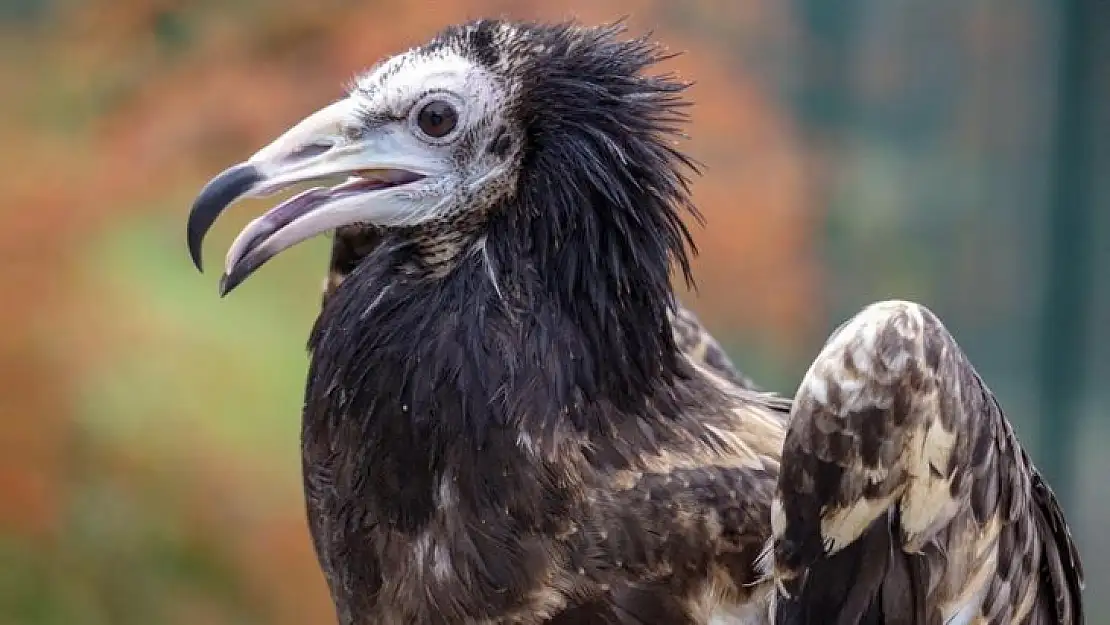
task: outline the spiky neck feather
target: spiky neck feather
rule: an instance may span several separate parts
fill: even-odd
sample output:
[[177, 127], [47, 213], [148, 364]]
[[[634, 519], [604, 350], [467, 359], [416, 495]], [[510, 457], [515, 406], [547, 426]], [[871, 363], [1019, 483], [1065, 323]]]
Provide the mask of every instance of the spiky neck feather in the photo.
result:
[[[522, 431], [541, 449], [569, 429], [595, 442], [614, 438], [628, 423], [675, 417], [697, 397], [680, 383], [692, 373], [676, 347], [668, 313], [675, 304], [669, 274], [674, 261], [688, 277], [687, 247], [691, 244], [679, 211], [691, 208], [684, 168], [693, 166], [670, 142], [682, 117], [679, 83], [668, 77], [644, 77], [640, 72], [665, 57], [645, 40], [619, 41], [619, 30], [516, 26], [517, 43], [495, 50], [504, 27], [495, 22], [481, 22], [444, 34], [442, 42], [465, 39], [465, 47], [476, 59], [505, 71], [520, 88], [510, 106], [522, 125], [519, 177], [514, 191], [484, 209], [482, 225], [455, 254], [449, 271], [433, 276], [401, 270], [421, 263], [423, 242], [435, 232], [384, 231], [381, 241], [326, 302], [309, 342], [313, 353], [307, 405], [325, 406], [318, 418], [357, 429], [357, 442], [374, 448], [378, 465], [391, 463], [421, 483], [411, 466], [416, 461], [431, 477], [456, 448], [479, 450], [494, 440], [516, 444]], [[407, 496], [410, 510], [428, 508], [430, 492], [399, 484], [388, 494], [397, 508]]]

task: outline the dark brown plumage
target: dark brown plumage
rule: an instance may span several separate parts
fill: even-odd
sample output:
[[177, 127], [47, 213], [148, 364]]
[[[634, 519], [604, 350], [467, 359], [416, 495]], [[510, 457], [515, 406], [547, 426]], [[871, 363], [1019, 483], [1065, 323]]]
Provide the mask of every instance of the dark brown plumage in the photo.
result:
[[[914, 342], [862, 340], [852, 344], [856, 365], [848, 368], [836, 350], [824, 352], [804, 386], [787, 436], [788, 401], [750, 389], [692, 313], [676, 305], [670, 278], [674, 264], [688, 277], [690, 240], [681, 212], [691, 209], [687, 176], [695, 167], [673, 143], [685, 118], [682, 82], [645, 72], [667, 55], [645, 40], [621, 40], [620, 29], [483, 21], [448, 28], [425, 45], [388, 60], [358, 79], [350, 95], [307, 118], [246, 162], [222, 173], [202, 191], [189, 218], [189, 243], [198, 267], [200, 243], [217, 215], [234, 199], [328, 176], [350, 176], [342, 185], [305, 191], [251, 222], [231, 246], [220, 288], [226, 295], [277, 253], [310, 236], [337, 229], [321, 311], [309, 339], [311, 358], [303, 415], [302, 448], [306, 501], [312, 538], [342, 624], [706, 624], [712, 616], [731, 625], [766, 624], [771, 616], [772, 581], [759, 559], [777, 527], [773, 567], [783, 591], [777, 606], [781, 622], [815, 623], [839, 611], [843, 622], [913, 623], [879, 611], [870, 593], [877, 584], [921, 580], [922, 565], [881, 533], [868, 534], [837, 554], [826, 554], [820, 520], [840, 508], [860, 509], [859, 456], [895, 468], [881, 483], [905, 496], [906, 475], [931, 475], [920, 452], [887, 441], [917, 440], [926, 390], [943, 405], [963, 406], [964, 369], [950, 366], [929, 379]], [[1035, 587], [1045, 541], [1034, 527], [1064, 540], [1062, 515], [1036, 521], [1037, 484], [1002, 418], [984, 404], [966, 404], [964, 417], [934, 429], [952, 449], [978, 449], [956, 424], [991, 423], [998, 446], [991, 465], [1007, 478], [985, 494], [965, 485], [944, 491], [958, 513], [991, 498], [1010, 503], [1015, 551], [981, 569], [1010, 593]], [[952, 567], [1001, 525], [975, 526], [947, 522], [920, 532], [949, 554], [939, 579], [964, 575]], [[825, 403], [852, 399], [851, 385], [876, 389], [872, 399], [909, 384], [896, 403], [843, 422], [819, 418]], [[910, 589], [889, 603], [899, 611], [918, 598], [924, 615], [950, 614], [947, 594], [919, 595]], [[870, 320], [884, 337], [902, 321], [868, 312], [837, 337]], [[918, 372], [888, 379], [889, 370], [859, 365], [880, 360]], [[967, 464], [950, 452], [940, 475]], [[955, 345], [934, 331], [950, 361]], [[783, 494], [772, 516], [775, 484]]]

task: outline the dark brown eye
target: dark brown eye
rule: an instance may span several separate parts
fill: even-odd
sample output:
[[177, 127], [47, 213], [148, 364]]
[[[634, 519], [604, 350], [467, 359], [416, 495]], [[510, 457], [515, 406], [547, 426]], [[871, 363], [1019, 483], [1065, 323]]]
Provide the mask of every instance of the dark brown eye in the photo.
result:
[[451, 132], [457, 124], [457, 112], [451, 104], [442, 100], [437, 100], [425, 105], [418, 114], [417, 122], [421, 131], [428, 136], [434, 138], [442, 138]]

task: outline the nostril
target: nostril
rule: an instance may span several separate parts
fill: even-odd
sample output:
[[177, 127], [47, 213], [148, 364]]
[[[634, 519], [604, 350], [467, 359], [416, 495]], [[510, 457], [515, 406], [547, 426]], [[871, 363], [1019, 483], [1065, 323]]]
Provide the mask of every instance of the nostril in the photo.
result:
[[333, 147], [333, 143], [329, 141], [317, 141], [303, 146], [299, 148], [290, 155], [288, 159], [300, 159], [312, 157], [323, 153], [329, 150]]

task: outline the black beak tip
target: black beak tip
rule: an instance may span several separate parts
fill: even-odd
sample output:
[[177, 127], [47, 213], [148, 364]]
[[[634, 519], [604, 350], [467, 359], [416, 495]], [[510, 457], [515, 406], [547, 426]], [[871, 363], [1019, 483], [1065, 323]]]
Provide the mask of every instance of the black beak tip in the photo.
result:
[[202, 259], [201, 250], [203, 237], [195, 235], [193, 230], [189, 230], [187, 237], [189, 252], [191, 260], [198, 272], [203, 273]]
[[205, 236], [224, 209], [263, 179], [261, 172], [253, 164], [243, 163], [229, 168], [209, 181], [201, 191], [194, 202], [188, 217], [186, 237], [190, 256], [198, 271], [202, 271], [202, 246]]
[[243, 283], [254, 271], [249, 264], [240, 264], [233, 268], [229, 271], [222, 274], [219, 283], [219, 295], [221, 298], [225, 297], [233, 290]]
[[237, 286], [237, 282], [233, 282], [230, 278], [229, 274], [225, 273], [221, 275], [219, 283], [219, 297], [224, 298], [232, 290]]

